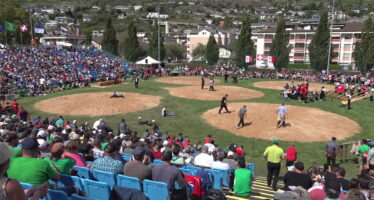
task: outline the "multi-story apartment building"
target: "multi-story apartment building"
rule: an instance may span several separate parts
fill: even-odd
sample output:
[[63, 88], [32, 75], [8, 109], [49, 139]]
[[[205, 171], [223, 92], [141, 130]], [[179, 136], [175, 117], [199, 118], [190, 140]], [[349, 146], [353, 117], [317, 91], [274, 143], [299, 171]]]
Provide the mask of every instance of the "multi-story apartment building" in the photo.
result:
[[[210, 36], [212, 33], [216, 41], [219, 45], [228, 47], [232, 46], [234, 38], [234, 34], [228, 32], [212, 30], [211, 30], [207, 28], [206, 29], [202, 29], [197, 31], [194, 31], [187, 33], [187, 40], [186, 44], [187, 50], [187, 58], [188, 62], [193, 60], [192, 54], [194, 49], [200, 44], [207, 45]], [[219, 49], [223, 51], [227, 51], [229, 49], [227, 48], [223, 48]], [[227, 52], [223, 52], [221, 53], [220, 51], [220, 54], [227, 56]]]
[[[363, 24], [362, 22], [358, 23], [338, 23], [334, 24], [332, 33], [331, 34], [332, 49], [334, 53], [332, 58], [332, 62], [341, 65], [350, 65], [354, 64], [353, 51], [354, 51], [355, 43], [361, 39]], [[290, 33], [289, 44], [291, 48], [289, 59], [290, 63], [309, 63], [309, 54], [308, 47], [316, 31], [319, 22], [309, 22], [307, 23], [290, 24], [285, 27]], [[271, 43], [275, 35], [275, 28], [271, 28], [253, 33], [256, 39], [255, 41], [256, 51], [256, 67], [260, 67], [262, 68], [266, 67], [273, 68], [272, 64], [267, 61], [268, 56], [273, 56], [269, 53], [270, 51]]]

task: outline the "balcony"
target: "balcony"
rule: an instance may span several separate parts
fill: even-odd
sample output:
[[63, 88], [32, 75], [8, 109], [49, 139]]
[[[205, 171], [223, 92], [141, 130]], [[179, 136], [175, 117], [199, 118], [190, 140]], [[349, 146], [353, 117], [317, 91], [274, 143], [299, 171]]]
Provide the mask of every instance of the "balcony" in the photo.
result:
[[295, 42], [299, 42], [304, 43], [306, 42], [306, 39], [302, 39], [298, 38], [300, 39], [295, 39]]
[[351, 48], [344, 48], [344, 52], [351, 52]]
[[270, 51], [271, 47], [266, 47], [265, 46], [264, 51]]
[[272, 41], [272, 39], [265, 39], [265, 43], [271, 43]]
[[293, 51], [300, 51], [304, 52], [305, 48], [303, 47], [297, 47], [293, 49], [295, 50]]
[[290, 38], [289, 43], [295, 43], [295, 39], [291, 39]]
[[339, 48], [333, 48], [333, 52], [338, 53], [339, 52]]
[[344, 42], [348, 43], [352, 43], [353, 41], [353, 39], [351, 38], [349, 39], [344, 39]]
[[351, 58], [343, 58], [343, 61], [351, 61]]
[[294, 56], [294, 60], [304, 60], [304, 56]]

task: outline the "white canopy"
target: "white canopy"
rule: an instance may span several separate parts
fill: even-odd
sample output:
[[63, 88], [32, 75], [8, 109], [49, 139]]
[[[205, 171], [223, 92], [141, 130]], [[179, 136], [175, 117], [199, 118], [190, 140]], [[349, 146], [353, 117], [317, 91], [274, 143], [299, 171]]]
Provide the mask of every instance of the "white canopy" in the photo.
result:
[[156, 64], [160, 64], [160, 62], [156, 60], [149, 56], [147, 56], [147, 57], [141, 60], [136, 62], [136, 64], [141, 65], [149, 65]]

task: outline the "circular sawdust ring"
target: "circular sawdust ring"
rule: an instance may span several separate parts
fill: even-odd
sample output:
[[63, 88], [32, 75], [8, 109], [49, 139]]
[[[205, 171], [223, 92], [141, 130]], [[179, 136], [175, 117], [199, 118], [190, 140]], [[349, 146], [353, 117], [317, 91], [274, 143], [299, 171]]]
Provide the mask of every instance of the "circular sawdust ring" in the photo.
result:
[[241, 100], [257, 98], [264, 96], [262, 92], [250, 89], [240, 87], [232, 86], [222, 86], [218, 85], [220, 86], [214, 86], [215, 90], [216, 91], [209, 91], [209, 86], [206, 87], [202, 90], [200, 86], [191, 86], [179, 87], [163, 88], [168, 90], [171, 95], [173, 96], [190, 99], [205, 100], [221, 100], [224, 95], [227, 94], [229, 95], [228, 100]]
[[[164, 77], [156, 79], [155, 81], [158, 82], [171, 84], [175, 84], [192, 85], [201, 85], [201, 77], [199, 76], [181, 76], [179, 77]], [[209, 78], [205, 78], [205, 85], [209, 85]], [[220, 80], [214, 79], [215, 84], [220, 82]]]
[[[361, 128], [356, 122], [344, 116], [321, 110], [322, 109], [286, 105], [288, 112], [286, 120], [286, 127], [278, 128], [276, 127], [278, 117], [276, 111], [278, 104], [256, 103], [228, 103], [228, 109], [235, 111], [231, 113], [218, 114], [219, 107], [204, 112], [201, 117], [214, 127], [226, 130], [234, 134], [247, 137], [270, 140], [274, 138], [287, 141], [309, 142], [318, 141], [329, 141], [333, 136], [339, 139], [344, 139], [360, 132]], [[242, 128], [238, 129], [237, 126], [239, 119], [237, 114], [239, 110], [243, 105], [247, 105], [247, 117], [245, 120], [246, 125]]]
[[[290, 86], [291, 85], [291, 81], [259, 81], [261, 82], [256, 82], [254, 83], [254, 87], [266, 89], [268, 89], [283, 90], [287, 82]], [[334, 91], [335, 89], [334, 85], [332, 85], [320, 83], [309, 82], [309, 91], [316, 91], [320, 92], [320, 91], [323, 85], [328, 91]], [[294, 81], [295, 88], [296, 86], [305, 82], [299, 81]]]
[[36, 109], [44, 112], [62, 115], [77, 115], [98, 116], [109, 115], [122, 114], [132, 112], [140, 111], [156, 107], [160, 104], [160, 101], [162, 97], [156, 96], [139, 94], [135, 93], [122, 93], [126, 98], [110, 98], [114, 92], [98, 92], [96, 93], [85, 93], [62, 96], [47, 99], [39, 102], [34, 105]]

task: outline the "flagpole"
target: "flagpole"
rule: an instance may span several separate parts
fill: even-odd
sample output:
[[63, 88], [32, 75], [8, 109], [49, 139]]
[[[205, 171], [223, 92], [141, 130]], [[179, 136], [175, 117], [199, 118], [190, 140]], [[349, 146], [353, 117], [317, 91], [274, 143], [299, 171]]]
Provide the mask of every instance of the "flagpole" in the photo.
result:
[[19, 27], [20, 33], [21, 45], [23, 45], [22, 31], [21, 26], [21, 21]]

